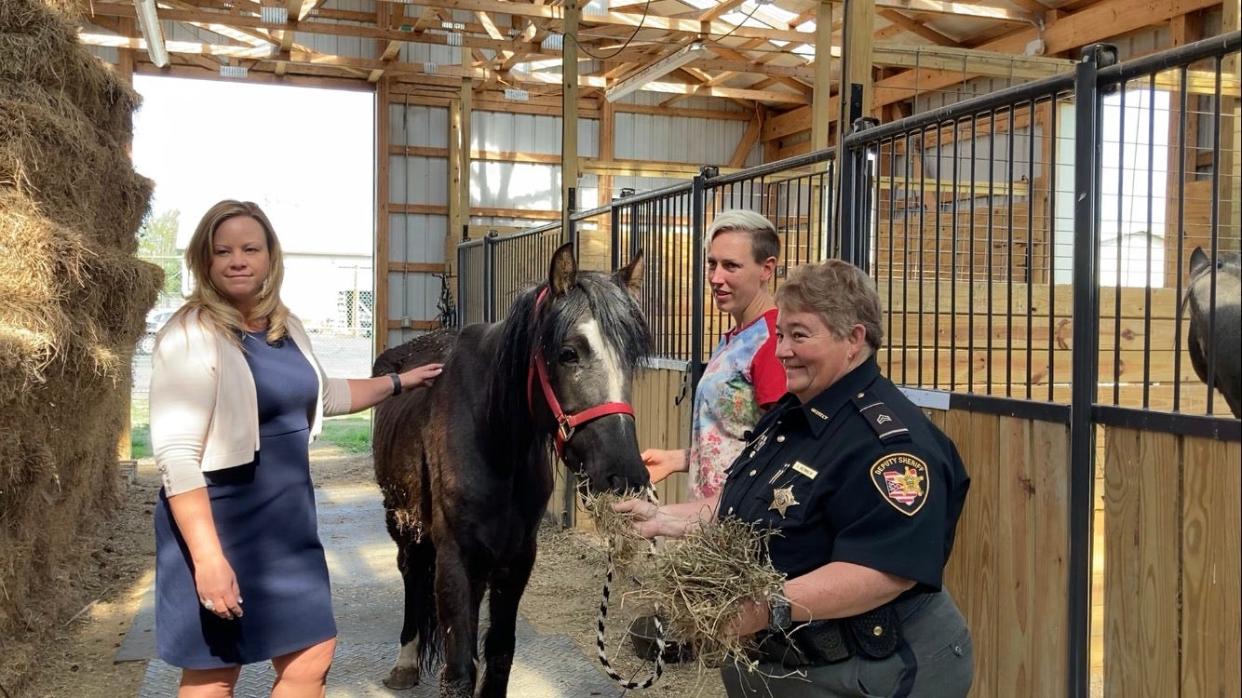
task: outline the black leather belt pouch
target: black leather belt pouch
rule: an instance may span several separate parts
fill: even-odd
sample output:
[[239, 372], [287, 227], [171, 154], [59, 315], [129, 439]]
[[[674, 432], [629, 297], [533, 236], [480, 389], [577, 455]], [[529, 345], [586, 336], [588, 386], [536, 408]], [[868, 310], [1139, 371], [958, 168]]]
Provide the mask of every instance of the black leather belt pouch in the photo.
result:
[[899, 616], [891, 603], [844, 620], [843, 624], [846, 629], [847, 641], [855, 652], [864, 657], [875, 660], [888, 658], [897, 650], [902, 638]]

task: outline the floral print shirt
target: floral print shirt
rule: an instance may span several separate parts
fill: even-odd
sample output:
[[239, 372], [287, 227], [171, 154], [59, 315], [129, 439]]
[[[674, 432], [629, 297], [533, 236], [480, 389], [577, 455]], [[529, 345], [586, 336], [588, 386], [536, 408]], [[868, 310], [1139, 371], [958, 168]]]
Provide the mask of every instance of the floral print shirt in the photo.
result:
[[695, 394], [689, 466], [691, 498], [709, 497], [718, 493], [724, 482], [724, 472], [742, 451], [745, 444], [743, 437], [759, 420], [763, 408], [774, 404], [786, 391], [784, 368], [775, 357], [775, 325], [778, 311], [774, 308], [745, 326], [732, 329], [721, 338], [706, 367]]

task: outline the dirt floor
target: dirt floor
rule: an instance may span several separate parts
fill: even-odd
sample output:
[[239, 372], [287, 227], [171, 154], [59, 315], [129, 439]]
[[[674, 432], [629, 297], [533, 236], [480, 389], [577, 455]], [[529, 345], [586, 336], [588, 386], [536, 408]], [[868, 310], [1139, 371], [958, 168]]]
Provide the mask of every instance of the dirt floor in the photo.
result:
[[[154, 574], [154, 548], [151, 521], [159, 480], [151, 461], [140, 461], [136, 477], [117, 516], [98, 527], [92, 546], [96, 570], [83, 570], [76, 576], [82, 612], [53, 631], [39, 654], [44, 658], [19, 694], [0, 686], [0, 698], [63, 698], [113, 698], [136, 695], [144, 677], [145, 662], [113, 663], [112, 659]], [[542, 633], [560, 633], [571, 637], [588, 657], [595, 657], [595, 620], [605, 562], [602, 545], [590, 535], [547, 526], [541, 534], [539, 557], [522, 605], [522, 614]], [[331, 447], [317, 447], [312, 453], [312, 470], [317, 483], [371, 482], [372, 474], [370, 456], [351, 456]], [[646, 694], [666, 696], [716, 698], [725, 695], [716, 672], [700, 673], [695, 665], [670, 665], [663, 678]], [[610, 657], [621, 675], [641, 677], [651, 668], [636, 659], [623, 638], [627, 622], [640, 613], [637, 609], [624, 607], [624, 588], [614, 590], [608, 633]], [[315, 458], [322, 455], [330, 467]]]

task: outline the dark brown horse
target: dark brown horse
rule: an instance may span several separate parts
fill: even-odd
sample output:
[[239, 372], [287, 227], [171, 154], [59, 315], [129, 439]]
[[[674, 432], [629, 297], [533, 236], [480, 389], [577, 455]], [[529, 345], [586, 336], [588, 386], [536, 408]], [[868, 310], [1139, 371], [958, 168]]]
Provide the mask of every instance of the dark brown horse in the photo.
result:
[[633, 370], [649, 343], [645, 322], [631, 293], [641, 281], [642, 255], [614, 275], [578, 271], [570, 245], [554, 253], [547, 282], [516, 297], [505, 321], [431, 333], [383, 353], [376, 361], [374, 375], [441, 360], [446, 366], [434, 385], [381, 403], [375, 414], [374, 452], [377, 480], [384, 493], [388, 528], [398, 547], [398, 564], [404, 580], [405, 610], [400, 655], [385, 684], [392, 688], [409, 688], [438, 660], [444, 660], [439, 683], [441, 697], [469, 698], [475, 695], [479, 612], [484, 591], [489, 592], [489, 628], [484, 645], [480, 697], [505, 696], [514, 651], [517, 608], [535, 559], [537, 530], [554, 484], [548, 447], [554, 438], [566, 464], [585, 476], [593, 490], [615, 490], [646, 487], [648, 474], [639, 457], [632, 412], [627, 413]]

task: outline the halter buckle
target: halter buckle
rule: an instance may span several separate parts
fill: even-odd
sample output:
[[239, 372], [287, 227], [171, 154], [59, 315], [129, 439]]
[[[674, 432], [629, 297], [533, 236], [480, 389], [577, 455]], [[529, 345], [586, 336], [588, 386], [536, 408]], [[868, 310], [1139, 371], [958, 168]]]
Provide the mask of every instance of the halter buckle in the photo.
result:
[[575, 431], [575, 427], [570, 422], [569, 415], [563, 415], [558, 418], [558, 435], [562, 443], [568, 443]]

